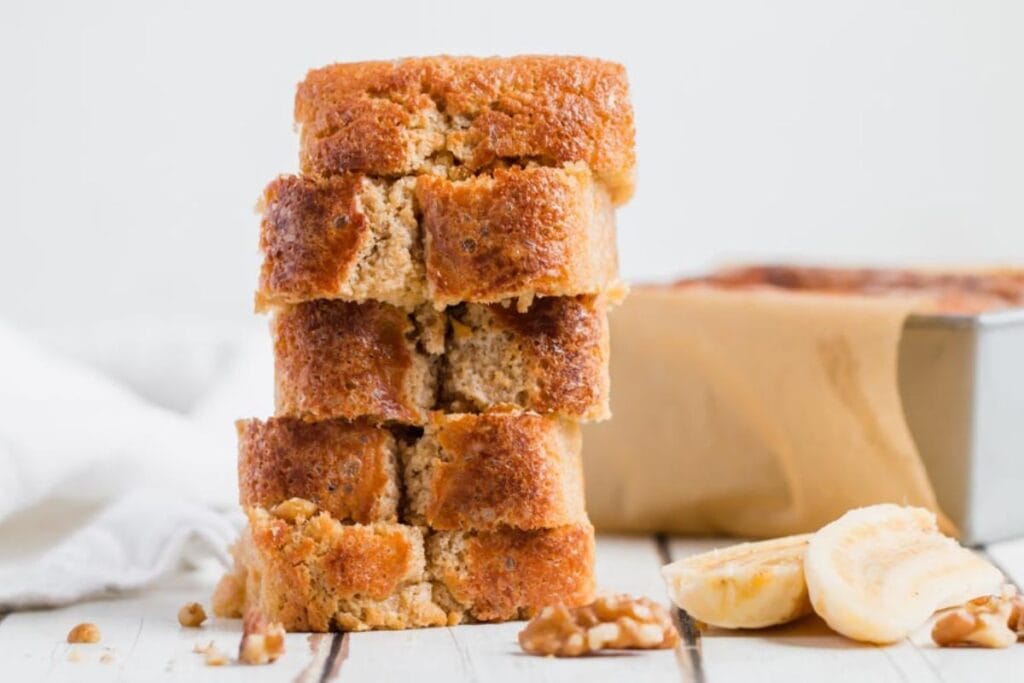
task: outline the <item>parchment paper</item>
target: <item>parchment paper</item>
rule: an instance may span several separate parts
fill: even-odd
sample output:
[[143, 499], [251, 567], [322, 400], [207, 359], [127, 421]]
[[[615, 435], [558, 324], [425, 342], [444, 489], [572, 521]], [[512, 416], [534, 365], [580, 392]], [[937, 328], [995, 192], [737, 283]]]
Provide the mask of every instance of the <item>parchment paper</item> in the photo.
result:
[[897, 383], [898, 344], [904, 320], [916, 304], [913, 298], [841, 296], [768, 290], [727, 291], [700, 286], [683, 288], [635, 287], [626, 301], [611, 314], [612, 420], [584, 428], [584, 450], [588, 508], [596, 527], [606, 530], [724, 533], [755, 538], [813, 531], [853, 507], [882, 502], [910, 504], [937, 510], [935, 497], [905, 420]]

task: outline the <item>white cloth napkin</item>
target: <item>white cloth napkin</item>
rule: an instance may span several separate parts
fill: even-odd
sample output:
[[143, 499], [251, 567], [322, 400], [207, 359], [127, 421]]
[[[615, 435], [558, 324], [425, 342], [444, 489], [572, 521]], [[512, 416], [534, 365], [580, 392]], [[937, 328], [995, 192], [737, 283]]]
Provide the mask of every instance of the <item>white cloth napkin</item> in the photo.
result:
[[[140, 588], [192, 559], [211, 556], [227, 561], [226, 550], [238, 529], [233, 418], [269, 413], [271, 363], [265, 332], [143, 320], [134, 325], [106, 326], [53, 337], [41, 344], [0, 323], [0, 609], [61, 604], [109, 592]], [[72, 527], [83, 510], [100, 511], [82, 518], [78, 528], [53, 539], [54, 529]]]
[[162, 490], [139, 490], [124, 495], [79, 529], [40, 556], [12, 564], [0, 570], [0, 609], [6, 610], [64, 604], [78, 600], [140, 588], [150, 584], [186, 563], [197, 563], [207, 556], [213, 556], [226, 565], [229, 561], [227, 547], [237, 537], [238, 527], [228, 515]]

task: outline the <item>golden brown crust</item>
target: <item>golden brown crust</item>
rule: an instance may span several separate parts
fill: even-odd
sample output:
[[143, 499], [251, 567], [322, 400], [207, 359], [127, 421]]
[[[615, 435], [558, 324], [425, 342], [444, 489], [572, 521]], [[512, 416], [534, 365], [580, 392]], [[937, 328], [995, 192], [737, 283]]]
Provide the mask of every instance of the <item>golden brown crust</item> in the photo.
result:
[[275, 358], [276, 409], [278, 415], [317, 420], [339, 417], [349, 419], [364, 417], [379, 421], [394, 421], [417, 424], [425, 420], [434, 398], [434, 375], [430, 359], [418, 350], [411, 338], [415, 329], [410, 316], [400, 309], [376, 302], [355, 303], [319, 300], [285, 308], [277, 312], [272, 323]]
[[679, 281], [676, 286], [707, 284], [717, 287], [734, 288], [768, 287], [789, 290], [838, 294], [856, 294], [876, 296], [895, 295], [920, 296], [923, 300], [923, 312], [970, 314], [1012, 307], [1024, 307], [1024, 271], [1005, 270], [971, 271], [937, 271], [901, 269], [839, 268], [763, 265], [756, 265], [723, 270], [706, 277]]
[[550, 528], [585, 520], [579, 426], [575, 422], [532, 414], [505, 412], [491, 412], [478, 415], [452, 415], [434, 414], [420, 442], [404, 453], [407, 498], [410, 504], [409, 521], [439, 530], [492, 530], [504, 525], [522, 529]]
[[355, 201], [363, 180], [358, 174], [345, 174], [318, 182], [294, 176], [281, 176], [268, 185], [262, 198], [263, 212], [259, 245], [265, 257], [261, 268], [256, 309], [263, 310], [272, 303], [292, 303], [321, 297], [326, 292], [336, 292], [351, 275], [363, 246], [370, 237], [370, 227]]
[[267, 186], [261, 202], [262, 214], [260, 248], [264, 256], [256, 297], [256, 308], [260, 312], [276, 306], [323, 298], [359, 301], [371, 299], [409, 308], [426, 301], [422, 243], [414, 205], [414, 177], [392, 182], [368, 179], [359, 174], [347, 173], [320, 180], [282, 175]]
[[238, 474], [241, 506], [272, 508], [293, 497], [309, 500], [336, 519], [361, 523], [397, 521], [399, 491], [397, 483], [397, 444], [390, 431], [366, 423], [337, 420], [308, 423], [291, 418], [271, 418], [266, 421], [242, 419], [236, 423], [239, 446]]
[[589, 172], [579, 167], [555, 168], [531, 167], [496, 170], [493, 174], [457, 181], [426, 175], [417, 179], [416, 194], [422, 214], [428, 288], [432, 302], [444, 305], [467, 301], [487, 303], [522, 296], [558, 296], [600, 292], [612, 284], [617, 276], [614, 211], [606, 192], [593, 182]]
[[618, 204], [626, 200], [632, 192], [634, 169], [634, 124], [625, 71], [619, 64], [578, 57], [531, 56], [481, 58], [445, 56], [388, 61], [336, 64], [313, 70], [297, 88], [294, 117], [301, 128], [301, 164], [304, 172], [322, 175], [351, 171], [393, 176], [429, 171], [446, 155], [473, 174], [503, 160], [538, 160], [550, 166], [579, 161], [589, 166], [610, 189]]
[[[434, 580], [439, 581], [454, 600], [463, 607], [471, 618], [481, 621], [499, 621], [531, 616], [544, 606], [558, 604], [574, 607], [593, 601], [594, 590], [594, 532], [589, 522], [547, 530], [527, 531], [508, 529], [481, 533], [439, 532], [429, 539], [428, 555]], [[462, 562], [456, 563], [440, 557], [458, 551]]]
[[492, 305], [469, 305], [451, 310], [454, 330], [450, 343], [442, 382], [446, 402], [455, 410], [482, 410], [502, 402], [542, 414], [554, 413], [587, 421], [609, 418], [609, 334], [605, 296], [577, 296], [536, 299], [527, 311], [521, 312], [512, 306]]

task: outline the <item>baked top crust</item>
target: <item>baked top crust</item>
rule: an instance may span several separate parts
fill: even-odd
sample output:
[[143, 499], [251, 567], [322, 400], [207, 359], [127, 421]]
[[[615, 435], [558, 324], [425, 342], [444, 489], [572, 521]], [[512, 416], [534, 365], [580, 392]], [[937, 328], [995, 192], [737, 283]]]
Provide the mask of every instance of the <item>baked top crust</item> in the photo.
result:
[[839, 268], [773, 265], [754, 265], [721, 270], [706, 277], [681, 280], [675, 286], [709, 285], [722, 288], [751, 288], [762, 287], [794, 291], [877, 296], [915, 296], [921, 299], [921, 312], [960, 314], [972, 314], [1001, 309], [1024, 307], [1024, 271], [1009, 269], [971, 270], [933, 270], [862, 268]]
[[310, 423], [291, 418], [271, 418], [267, 420], [239, 420], [236, 424], [238, 436], [238, 471], [241, 506], [271, 508], [292, 498], [307, 499], [337, 520], [361, 523], [397, 521], [399, 496], [396, 439], [388, 430], [365, 423], [332, 420]]
[[423, 437], [403, 454], [409, 522], [439, 530], [492, 530], [505, 526], [521, 529], [549, 528], [585, 520], [582, 472], [580, 429], [576, 422], [533, 414], [491, 411], [480, 415], [433, 414]]
[[301, 167], [308, 174], [331, 175], [350, 170], [376, 175], [396, 176], [427, 172], [447, 173], [453, 166], [474, 174], [504, 161], [521, 162], [529, 160], [556, 166], [569, 162], [584, 162], [608, 188], [616, 204], [626, 201], [632, 193], [634, 178], [634, 123], [625, 70], [620, 64], [580, 57], [532, 56], [479, 58], [442, 56], [384, 61], [335, 64], [310, 71], [298, 88], [295, 100], [295, 120], [300, 127]]
[[338, 417], [350, 419], [367, 418], [377, 422], [392, 421], [415, 424], [422, 424], [433, 404], [435, 380], [432, 361], [415, 346], [413, 320], [402, 309], [371, 301], [359, 304], [345, 301], [316, 300], [278, 310], [272, 321], [275, 361], [276, 415], [318, 420]]
[[530, 617], [544, 606], [555, 604], [577, 606], [592, 601], [594, 592], [594, 531], [588, 522], [546, 530], [528, 531], [507, 529], [480, 533], [440, 532], [429, 537], [427, 552], [431, 575], [474, 620], [496, 621]]
[[478, 411], [503, 403], [544, 414], [555, 413], [587, 421], [609, 418], [609, 332], [607, 318], [607, 300], [603, 295], [574, 297], [554, 297], [534, 300], [527, 312], [521, 312], [512, 306], [471, 304], [450, 310], [453, 332], [448, 348], [442, 382], [443, 394], [448, 406], [455, 409]]
[[503, 169], [461, 181], [422, 175], [417, 181], [416, 196], [422, 215], [429, 297], [435, 304], [448, 305], [463, 302], [492, 302], [523, 296], [559, 296], [601, 292], [610, 286], [618, 276], [614, 209], [605, 190], [593, 182], [590, 172], [578, 165], [561, 168], [538, 167]]

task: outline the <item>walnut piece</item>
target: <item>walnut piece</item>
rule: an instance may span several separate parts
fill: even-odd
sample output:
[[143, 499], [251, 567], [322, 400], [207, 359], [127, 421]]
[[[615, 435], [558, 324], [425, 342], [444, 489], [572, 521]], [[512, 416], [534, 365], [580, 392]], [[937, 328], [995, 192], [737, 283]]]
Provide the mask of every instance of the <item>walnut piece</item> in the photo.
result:
[[673, 647], [679, 639], [668, 611], [661, 605], [646, 598], [633, 598], [627, 595], [610, 595], [597, 598], [592, 604], [570, 609], [561, 605], [544, 607], [518, 635], [519, 645], [529, 654], [564, 656], [577, 656], [605, 649], [661, 649]]
[[258, 665], [270, 663], [276, 660], [285, 652], [285, 631], [282, 625], [276, 622], [268, 623], [262, 613], [256, 610], [250, 610], [246, 615], [243, 622], [243, 634], [239, 649], [239, 659], [242, 663]]
[[83, 643], [92, 644], [100, 642], [101, 638], [101, 634], [99, 629], [94, 623], [80, 623], [71, 629], [67, 636], [67, 643]]
[[202, 605], [196, 602], [192, 602], [183, 606], [178, 613], [178, 620], [180, 625], [184, 627], [197, 628], [206, 620], [207, 616]]
[[307, 519], [313, 516], [317, 512], [317, 508], [316, 504], [308, 500], [300, 498], [291, 498], [279, 504], [272, 509], [272, 513], [277, 517], [293, 523], [298, 519]]
[[1000, 596], [983, 596], [970, 601], [965, 605], [946, 614], [938, 619], [932, 628], [932, 640], [941, 647], [965, 646], [970, 647], [1006, 648], [1011, 645], [1024, 635], [1024, 600], [1016, 594], [1016, 589], [1011, 586], [1005, 586]]

